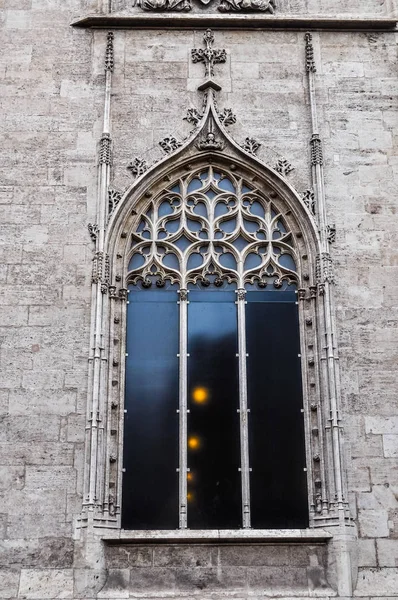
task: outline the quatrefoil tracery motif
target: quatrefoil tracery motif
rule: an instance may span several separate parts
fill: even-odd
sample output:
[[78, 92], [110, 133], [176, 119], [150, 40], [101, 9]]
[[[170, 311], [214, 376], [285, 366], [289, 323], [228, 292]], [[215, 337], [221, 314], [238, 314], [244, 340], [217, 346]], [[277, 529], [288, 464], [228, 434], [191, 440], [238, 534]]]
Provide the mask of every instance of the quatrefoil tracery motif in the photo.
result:
[[249, 284], [265, 287], [270, 284], [279, 289], [297, 281], [296, 265], [297, 259], [292, 234], [288, 230], [281, 214], [269, 198], [258, 189], [241, 178], [210, 166], [178, 180], [159, 194], [144, 214], [132, 235], [132, 248], [130, 254], [128, 278], [130, 282], [150, 286], [154, 281], [160, 288], [168, 281], [179, 284], [181, 289], [185, 289], [191, 284], [222, 286], [225, 281], [236, 284], [238, 288], [243, 288]]

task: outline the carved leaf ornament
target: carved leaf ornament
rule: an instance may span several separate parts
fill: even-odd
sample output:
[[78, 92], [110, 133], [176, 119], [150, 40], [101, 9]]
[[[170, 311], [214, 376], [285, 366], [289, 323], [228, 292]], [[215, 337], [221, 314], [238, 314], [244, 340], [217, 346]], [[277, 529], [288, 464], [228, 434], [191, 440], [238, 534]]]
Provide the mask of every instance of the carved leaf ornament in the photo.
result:
[[167, 280], [172, 283], [179, 283], [181, 288], [187, 288], [188, 284], [214, 285], [219, 288], [226, 282], [235, 282], [240, 289], [249, 284], [265, 287], [270, 284], [278, 289], [297, 282], [296, 265], [296, 252], [293, 238], [280, 213], [268, 197], [257, 188], [238, 177], [218, 168], [209, 166], [176, 181], [160, 193], [142, 216], [133, 234], [128, 273], [129, 282], [149, 287], [153, 284], [163, 288]]
[[[268, 12], [273, 15], [275, 11], [275, 0], [221, 0], [217, 8], [221, 12]], [[137, 0], [132, 6], [137, 6], [146, 11], [171, 11], [188, 12], [192, 10], [193, 5], [192, 0]], [[202, 5], [210, 5], [215, 0], [195, 0]]]

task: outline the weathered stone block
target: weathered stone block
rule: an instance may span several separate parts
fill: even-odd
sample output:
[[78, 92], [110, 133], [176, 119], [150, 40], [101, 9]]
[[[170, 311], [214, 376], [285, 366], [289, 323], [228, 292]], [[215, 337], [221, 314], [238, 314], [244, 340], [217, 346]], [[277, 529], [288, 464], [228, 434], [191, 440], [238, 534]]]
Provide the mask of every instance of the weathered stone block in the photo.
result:
[[388, 522], [388, 512], [381, 510], [359, 510], [359, 525], [362, 538], [363, 537], [369, 537], [373, 538], [384, 537], [388, 537], [389, 533]]
[[376, 541], [377, 553], [378, 567], [398, 567], [398, 539], [380, 539]]
[[0, 598], [8, 599], [9, 598], [17, 597], [20, 577], [20, 573], [18, 569], [12, 570], [14, 569], [6, 568], [10, 565], [6, 565], [4, 569], [0, 569]]
[[398, 458], [398, 434], [394, 435], [390, 435], [386, 434], [388, 435], [383, 435], [383, 440], [384, 456], [388, 458]]
[[393, 416], [389, 417], [365, 417], [365, 427], [367, 433], [380, 434], [391, 434], [398, 435], [398, 417]]
[[354, 593], [356, 597], [366, 596], [379, 597], [390, 596], [395, 594], [398, 587], [398, 568], [389, 568], [379, 569], [361, 569], [359, 570], [357, 587]]
[[0, 565], [3, 567], [11, 567], [16, 569], [21, 566], [26, 567], [49, 568], [68, 568], [72, 566], [73, 558], [73, 542], [71, 538], [59, 538], [45, 537], [47, 538], [33, 539], [29, 540], [23, 539], [18, 539], [4, 540], [0, 547]]
[[153, 548], [125, 545], [105, 545], [105, 551], [106, 561], [109, 568], [145, 567], [151, 567], [153, 564]]
[[73, 571], [70, 569], [22, 569], [18, 597], [32, 600], [62, 598], [73, 598]]
[[191, 547], [187, 546], [170, 546], [162, 548], [161, 546], [157, 546], [154, 550], [153, 555], [153, 562], [155, 567], [184, 567], [188, 568], [201, 567], [209, 567], [215, 564], [215, 553], [209, 546], [205, 547], [195, 546]]

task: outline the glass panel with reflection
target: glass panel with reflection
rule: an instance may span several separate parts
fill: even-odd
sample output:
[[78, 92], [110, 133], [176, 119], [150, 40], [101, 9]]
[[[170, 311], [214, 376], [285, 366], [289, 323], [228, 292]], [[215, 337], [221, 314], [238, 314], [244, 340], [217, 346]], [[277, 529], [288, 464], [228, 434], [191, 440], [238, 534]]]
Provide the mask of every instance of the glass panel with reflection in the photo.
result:
[[250, 410], [249, 433], [251, 476], [251, 506], [252, 528], [299, 528], [308, 526], [308, 509], [304, 432], [302, 408], [302, 391], [297, 297], [295, 291], [248, 291], [247, 296], [246, 319], [248, 363], [248, 401]]
[[217, 289], [210, 291], [191, 291], [189, 295], [188, 318], [188, 404], [190, 412], [188, 416], [188, 505], [188, 528], [236, 528], [241, 526], [241, 514], [239, 428], [238, 409], [239, 405], [238, 378], [236, 293]]
[[139, 289], [130, 285], [129, 302], [127, 309], [127, 340], [125, 416], [124, 442], [122, 527], [128, 529], [173, 529], [178, 527], [178, 452], [178, 367], [179, 335], [178, 293], [169, 289]]

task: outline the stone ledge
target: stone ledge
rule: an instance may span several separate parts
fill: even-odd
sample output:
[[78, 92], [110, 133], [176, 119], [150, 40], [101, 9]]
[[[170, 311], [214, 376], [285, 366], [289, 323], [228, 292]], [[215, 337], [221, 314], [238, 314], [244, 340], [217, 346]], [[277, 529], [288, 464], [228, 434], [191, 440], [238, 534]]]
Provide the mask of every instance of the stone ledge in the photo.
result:
[[332, 534], [322, 529], [287, 529], [285, 530], [170, 530], [153, 530], [149, 531], [141, 530], [123, 530], [110, 534], [102, 536], [103, 541], [110, 544], [123, 542], [128, 543], [150, 544], [153, 543], [182, 543], [186, 542], [193, 543], [203, 543], [244, 542], [256, 543], [279, 542], [283, 543], [290, 542], [325, 542], [333, 538]]
[[111, 14], [107, 15], [88, 15], [78, 18], [72, 22], [70, 26], [86, 28], [108, 28], [112, 29], [121, 28], [198, 28], [205, 27], [257, 29], [300, 29], [312, 30], [317, 29], [359, 31], [390, 31], [396, 29], [397, 19], [391, 18], [384, 18], [314, 17], [279, 16], [243, 14], [220, 15], [214, 14], [170, 14], [146, 13], [144, 14], [136, 14], [128, 16]]

